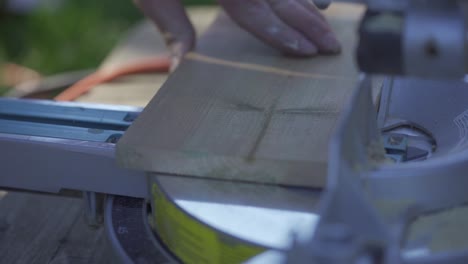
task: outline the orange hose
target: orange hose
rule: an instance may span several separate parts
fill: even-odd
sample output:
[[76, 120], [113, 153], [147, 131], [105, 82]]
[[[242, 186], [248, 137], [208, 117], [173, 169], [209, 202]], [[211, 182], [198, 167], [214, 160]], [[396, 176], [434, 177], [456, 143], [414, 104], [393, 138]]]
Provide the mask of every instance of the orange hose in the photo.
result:
[[102, 72], [98, 71], [90, 75], [79, 81], [62, 92], [53, 99], [60, 101], [72, 101], [76, 99], [82, 95], [88, 92], [94, 87], [100, 84], [104, 83], [109, 82], [123, 76], [140, 73], [157, 72], [169, 72], [171, 63], [170, 57], [159, 57], [143, 61], [120, 68], [110, 72]]

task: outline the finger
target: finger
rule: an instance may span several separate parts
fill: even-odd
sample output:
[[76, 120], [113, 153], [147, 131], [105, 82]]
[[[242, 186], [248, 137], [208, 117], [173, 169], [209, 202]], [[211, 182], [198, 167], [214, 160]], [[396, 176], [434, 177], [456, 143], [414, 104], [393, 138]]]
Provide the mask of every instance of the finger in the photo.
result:
[[255, 36], [271, 46], [289, 55], [302, 56], [312, 56], [317, 54], [317, 47], [309, 40], [300, 33], [289, 26], [280, 19], [276, 15], [265, 0], [218, 0], [219, 4], [224, 7], [225, 10], [231, 18], [243, 28], [251, 33]]
[[310, 40], [317, 45], [318, 48], [321, 53], [337, 53], [341, 51], [341, 46], [327, 22], [318, 15], [318, 10], [313, 12], [309, 11], [295, 0], [268, 0], [275, 13], [287, 24], [302, 33]]
[[174, 60], [179, 60], [185, 53], [193, 48], [195, 44], [195, 31], [190, 21], [180, 0], [134, 0], [137, 5], [147, 17], [149, 17], [157, 26], [161, 32], [173, 56]]

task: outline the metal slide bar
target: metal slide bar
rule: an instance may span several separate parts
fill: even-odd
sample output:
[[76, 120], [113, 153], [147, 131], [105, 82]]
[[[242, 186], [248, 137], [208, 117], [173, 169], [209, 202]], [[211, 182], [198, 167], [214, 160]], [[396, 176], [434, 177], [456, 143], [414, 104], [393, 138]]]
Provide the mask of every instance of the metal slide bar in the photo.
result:
[[0, 99], [0, 188], [34, 191], [50, 193], [58, 193], [62, 190], [76, 190], [136, 197], [143, 198], [147, 197], [147, 183], [144, 173], [120, 168], [115, 164], [115, 142], [118, 138], [138, 115], [140, 108], [120, 107], [66, 103], [60, 103], [48, 101]]

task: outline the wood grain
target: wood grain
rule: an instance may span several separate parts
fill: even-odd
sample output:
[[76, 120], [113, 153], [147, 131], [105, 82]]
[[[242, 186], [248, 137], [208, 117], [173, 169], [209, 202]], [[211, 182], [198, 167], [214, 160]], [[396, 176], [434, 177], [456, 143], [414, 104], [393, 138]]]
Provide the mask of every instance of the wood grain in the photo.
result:
[[356, 43], [356, 29], [359, 17], [362, 11], [361, 7], [339, 4], [327, 11], [327, 16], [345, 49], [340, 56], [322, 56], [310, 59], [286, 58], [237, 27], [222, 13], [200, 40], [196, 51], [188, 55], [145, 109], [143, 113], [118, 143], [117, 152], [118, 160], [124, 167], [160, 173], [277, 184], [307, 186], [321, 186], [325, 184], [329, 137], [335, 127], [339, 113], [356, 84], [358, 74], [354, 62], [354, 47]]
[[83, 215], [83, 201], [79, 199], [24, 193], [18, 193], [10, 192], [0, 200], [0, 255], [1, 263], [111, 263], [109, 262], [97, 262], [96, 255], [108, 257], [110, 255], [103, 252], [104, 233], [102, 228], [97, 230], [91, 229], [86, 225]]

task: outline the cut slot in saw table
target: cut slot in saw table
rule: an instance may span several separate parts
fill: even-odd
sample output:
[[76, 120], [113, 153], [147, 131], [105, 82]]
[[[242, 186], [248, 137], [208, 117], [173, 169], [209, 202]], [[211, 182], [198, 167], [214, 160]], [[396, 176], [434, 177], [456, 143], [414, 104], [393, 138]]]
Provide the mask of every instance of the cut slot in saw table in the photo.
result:
[[[363, 16], [359, 33], [360, 39], [358, 58], [360, 68], [367, 72], [388, 74], [383, 84], [375, 89], [370, 75], [360, 75], [350, 89], [350, 95], [340, 112], [328, 145], [326, 186], [322, 188], [247, 182], [241, 179], [232, 180], [182, 176], [159, 171], [131, 170], [117, 166], [115, 160], [116, 144], [145, 109], [42, 101], [0, 99], [0, 157], [2, 169], [0, 184], [3, 188], [83, 197], [86, 202], [86, 217], [91, 226], [104, 223], [109, 240], [119, 260], [125, 263], [241, 263], [464, 263], [468, 260], [466, 232], [462, 221], [466, 215], [465, 205], [468, 200], [466, 171], [468, 158], [466, 154], [468, 118], [468, 86], [457, 70], [439, 71], [440, 64], [447, 60], [456, 66], [464, 57], [465, 48], [457, 49], [458, 36], [465, 33], [463, 8], [465, 1], [435, 1], [421, 7], [417, 1], [396, 1], [391, 7], [380, 1], [369, 1], [370, 11]], [[401, 45], [400, 57], [383, 57], [388, 67], [366, 57], [385, 37]], [[450, 23], [452, 32], [441, 33], [434, 27], [432, 34], [424, 35], [421, 29], [416, 39], [406, 43], [408, 31], [415, 28], [414, 24], [426, 20], [428, 15], [439, 24]], [[417, 59], [432, 62], [421, 68], [413, 68]], [[406, 49], [421, 47], [429, 53], [408, 53]], [[443, 75], [451, 79], [433, 79], [433, 74]], [[455, 43], [447, 53], [445, 43]], [[372, 96], [372, 90], [380, 90], [379, 96]], [[370, 51], [362, 54], [364, 46]]]

